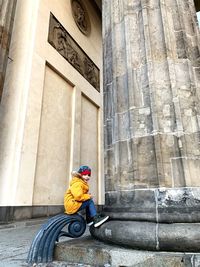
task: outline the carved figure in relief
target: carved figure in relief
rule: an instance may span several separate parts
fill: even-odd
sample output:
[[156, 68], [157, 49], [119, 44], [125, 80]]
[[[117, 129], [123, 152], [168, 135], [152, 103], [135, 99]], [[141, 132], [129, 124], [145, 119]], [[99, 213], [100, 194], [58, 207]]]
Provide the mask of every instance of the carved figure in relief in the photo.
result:
[[53, 41], [54, 45], [58, 52], [65, 56], [66, 52], [65, 53], [66, 49], [66, 35], [65, 33], [60, 26], [60, 25], [58, 22], [53, 28]]
[[78, 56], [78, 52], [75, 51], [70, 43], [70, 41], [67, 37], [66, 42], [66, 55], [67, 55], [66, 57], [67, 59], [78, 71], [82, 73], [81, 65], [81, 61], [79, 55]]
[[73, 1], [72, 5], [73, 13], [75, 21], [77, 24], [80, 30], [84, 33], [86, 33], [88, 29], [87, 30], [87, 25], [86, 14], [84, 9], [79, 1]]
[[91, 61], [86, 58], [84, 60], [84, 71], [85, 77], [96, 89], [97, 85], [97, 79], [95, 71], [95, 67], [94, 65]]
[[53, 29], [53, 37], [54, 35], [53, 41], [54, 45], [59, 53], [60, 53], [75, 67], [78, 71], [82, 73], [81, 66], [81, 64], [78, 53], [74, 50], [66, 33], [64, 32], [59, 23], [55, 25]]
[[[48, 40], [51, 45], [77, 70], [78, 70], [80, 74], [84, 76], [88, 81], [93, 86], [99, 91], [99, 71], [97, 67], [95, 65], [87, 56], [84, 52], [79, 46], [76, 42], [54, 16], [51, 13], [50, 20], [50, 26]], [[77, 0], [73, 0], [71, 1], [77, 2]]]

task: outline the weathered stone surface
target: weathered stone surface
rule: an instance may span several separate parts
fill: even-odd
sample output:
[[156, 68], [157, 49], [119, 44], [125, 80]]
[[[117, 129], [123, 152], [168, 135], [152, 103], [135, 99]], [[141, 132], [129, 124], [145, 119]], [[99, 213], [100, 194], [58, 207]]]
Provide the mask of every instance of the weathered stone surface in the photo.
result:
[[68, 241], [63, 242], [56, 245], [55, 254], [55, 259], [60, 261], [64, 261], [70, 263], [76, 264], [76, 266], [87, 264], [90, 264], [91, 266], [106, 267], [132, 266], [137, 267], [179, 267], [199, 267], [200, 261], [200, 254], [196, 253], [160, 252], [146, 251], [136, 250], [125, 248], [123, 248], [120, 246], [109, 245], [90, 238], [91, 237], [85, 237], [79, 239]]
[[106, 178], [109, 182], [106, 186], [106, 191], [118, 191], [127, 184], [131, 190], [133, 185], [140, 188], [157, 187], [171, 187], [200, 186], [200, 181], [198, 176], [199, 170], [200, 150], [198, 133], [200, 128], [198, 119], [199, 113], [199, 78], [192, 75], [199, 66], [198, 31], [195, 21], [194, 6], [192, 2], [180, 2], [172, 1], [166, 2], [154, 0], [147, 3], [139, 0], [135, 2], [119, 1], [103, 2], [104, 34], [104, 63], [105, 69], [104, 73], [105, 131], [105, 148]]
[[98, 239], [119, 245], [123, 245], [129, 247], [131, 247], [137, 249], [142, 249], [155, 250], [156, 248], [156, 225], [155, 223], [147, 222], [125, 221], [127, 222], [122, 221], [118, 221], [114, 220], [116, 221], [110, 221], [106, 223], [99, 228], [90, 227], [90, 231], [94, 237], [98, 236]]
[[113, 221], [109, 221], [104, 224], [98, 228], [91, 227], [90, 230], [92, 235], [102, 241], [133, 248], [133, 249], [137, 249], [156, 250], [168, 251], [199, 252], [200, 240], [200, 223], [178, 223], [170, 224], [136, 221], [122, 221], [117, 220]]
[[167, 189], [169, 190], [162, 189], [158, 189], [157, 198], [158, 203], [157, 201], [158, 206], [157, 207], [158, 221], [161, 222], [200, 222], [200, 217], [199, 213], [200, 207], [200, 188], [182, 188], [178, 189], [174, 188], [175, 189]]
[[168, 188], [146, 189], [138, 189], [128, 190], [128, 188], [122, 191], [111, 191], [106, 193], [106, 205], [104, 208], [104, 212], [109, 215], [112, 219], [135, 220], [161, 222], [169, 223], [182, 222], [200, 222], [200, 216], [199, 212], [200, 208], [200, 188], [189, 188], [185, 187], [183, 188]]
[[[156, 0], [148, 1], [108, 1], [103, 1], [104, 35], [104, 58], [105, 70], [104, 74], [105, 130], [105, 162], [106, 184], [106, 198], [105, 213], [110, 215], [112, 220], [99, 228], [91, 231], [94, 236], [118, 244], [130, 245], [132, 241], [132, 247], [147, 248], [147, 242], [150, 249], [161, 249], [197, 251], [199, 246], [198, 224], [191, 224], [200, 222], [200, 193], [199, 188], [200, 156], [199, 123], [200, 109], [199, 102], [200, 98], [199, 51], [199, 33], [197, 28], [193, 1], [160, 1]], [[187, 223], [185, 224], [166, 224], [164, 223]], [[184, 236], [184, 228], [187, 232]]]
[[118, 219], [129, 220], [127, 219], [139, 220], [156, 221], [156, 207], [155, 194], [154, 190], [150, 190], [146, 189], [148, 190], [131, 190], [127, 191], [127, 190], [115, 192], [107, 192], [106, 195], [106, 201], [107, 205], [105, 206], [104, 211], [109, 214], [110, 217], [114, 219]]
[[0, 101], [1, 99], [2, 93], [4, 80], [6, 69], [8, 58], [8, 56], [10, 41], [12, 30], [16, 5], [16, 0], [12, 0], [8, 1], [0, 0]]
[[185, 251], [199, 252], [200, 242], [200, 224], [198, 223], [194, 224], [194, 223], [177, 223], [173, 224], [158, 224], [158, 244], [159, 250], [172, 251], [180, 251], [187, 252]]

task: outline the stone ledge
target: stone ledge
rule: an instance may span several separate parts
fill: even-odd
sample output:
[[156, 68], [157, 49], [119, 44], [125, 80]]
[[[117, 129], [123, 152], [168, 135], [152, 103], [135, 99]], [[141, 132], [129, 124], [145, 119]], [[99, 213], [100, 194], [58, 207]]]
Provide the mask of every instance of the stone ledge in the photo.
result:
[[78, 264], [87, 264], [92, 266], [105, 267], [116, 267], [123, 266], [130, 267], [128, 266], [141, 267], [163, 267], [194, 267], [199, 266], [200, 262], [200, 253], [159, 252], [136, 250], [125, 248], [119, 246], [104, 244], [106, 243], [95, 240], [89, 236], [81, 238], [58, 243], [55, 250], [55, 260], [66, 262], [70, 264], [76, 263], [78, 267]]

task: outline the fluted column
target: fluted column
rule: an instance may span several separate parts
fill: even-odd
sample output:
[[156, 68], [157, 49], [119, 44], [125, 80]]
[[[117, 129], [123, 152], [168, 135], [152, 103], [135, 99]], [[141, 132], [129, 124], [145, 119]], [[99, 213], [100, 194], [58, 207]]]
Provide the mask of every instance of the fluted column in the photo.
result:
[[[200, 41], [195, 9], [193, 0], [182, 1], [176, 0], [137, 0], [133, 1], [119, 0], [104, 0], [103, 6], [104, 73], [104, 108], [106, 199], [105, 212], [109, 213], [112, 219], [146, 221], [154, 222], [148, 230], [155, 232], [155, 248], [159, 250], [159, 223], [200, 222], [200, 214], [196, 212], [200, 207], [200, 137], [199, 133], [200, 119]], [[110, 228], [111, 232], [120, 228], [116, 221], [114, 226]], [[101, 236], [104, 229], [94, 231]], [[139, 231], [140, 224], [134, 226]]]
[[16, 0], [0, 0], [0, 99], [1, 101], [2, 89], [3, 91], [3, 86], [8, 58], [10, 40], [12, 31], [12, 29], [14, 18], [16, 4]]

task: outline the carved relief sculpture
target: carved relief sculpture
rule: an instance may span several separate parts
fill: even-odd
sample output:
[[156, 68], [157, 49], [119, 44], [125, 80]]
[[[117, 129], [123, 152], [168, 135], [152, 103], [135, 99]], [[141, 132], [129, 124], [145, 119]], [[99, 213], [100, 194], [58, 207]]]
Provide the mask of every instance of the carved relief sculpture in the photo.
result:
[[90, 60], [86, 57], [85, 56], [84, 63], [84, 69], [85, 73], [84, 73], [87, 80], [96, 88], [98, 85], [97, 77], [94, 75], [95, 71], [95, 66], [91, 60]]
[[100, 87], [99, 80], [99, 70], [95, 64], [92, 61], [79, 46], [64, 28], [52, 14], [51, 13], [50, 18], [49, 34], [48, 39], [49, 43], [75, 68], [93, 87], [99, 91], [100, 90], [99, 85]]
[[71, 0], [72, 13], [77, 26], [82, 33], [86, 35], [89, 35], [90, 31], [90, 24], [89, 17], [85, 8], [81, 0]]

